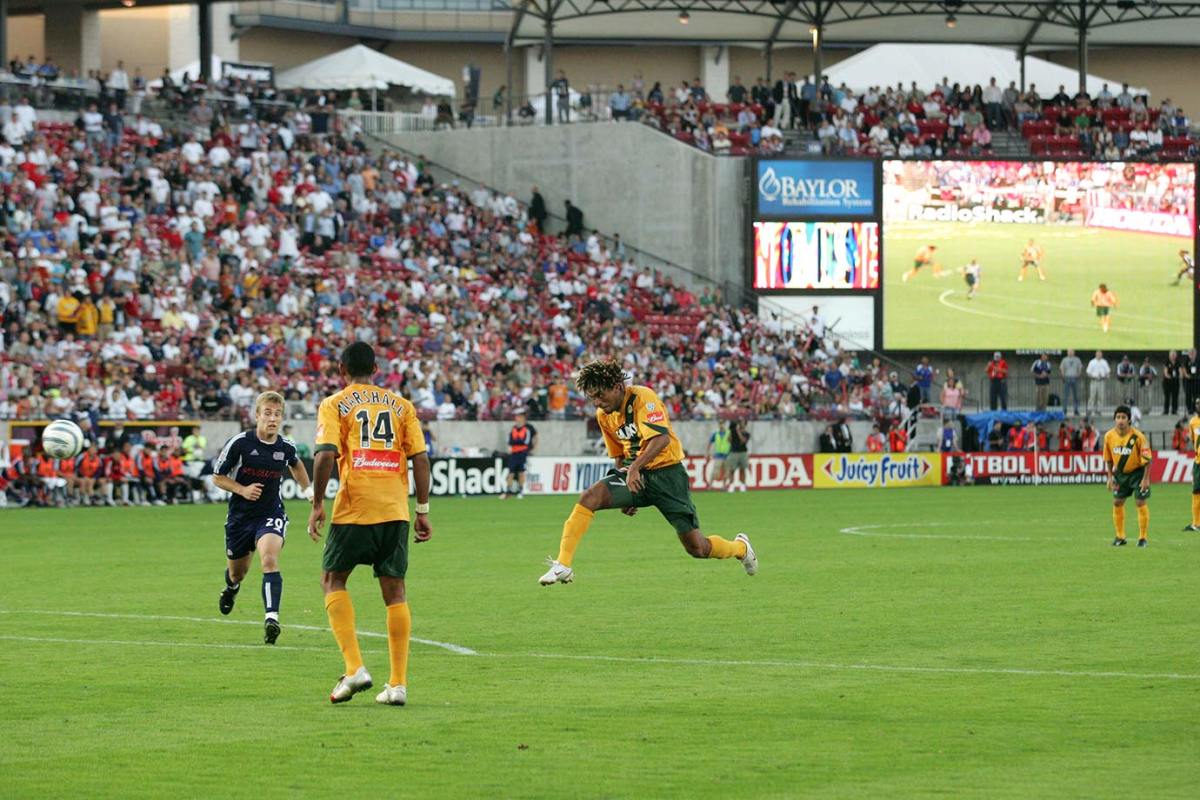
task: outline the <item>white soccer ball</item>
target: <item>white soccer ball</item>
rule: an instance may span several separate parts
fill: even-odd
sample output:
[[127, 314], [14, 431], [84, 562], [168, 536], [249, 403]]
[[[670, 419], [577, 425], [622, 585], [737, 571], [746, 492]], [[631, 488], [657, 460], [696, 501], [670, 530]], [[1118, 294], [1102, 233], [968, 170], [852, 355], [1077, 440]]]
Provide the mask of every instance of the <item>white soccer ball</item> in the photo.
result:
[[46, 454], [55, 459], [66, 459], [75, 457], [81, 452], [84, 446], [84, 437], [82, 431], [75, 423], [68, 420], [57, 420], [47, 425], [42, 434], [42, 447]]

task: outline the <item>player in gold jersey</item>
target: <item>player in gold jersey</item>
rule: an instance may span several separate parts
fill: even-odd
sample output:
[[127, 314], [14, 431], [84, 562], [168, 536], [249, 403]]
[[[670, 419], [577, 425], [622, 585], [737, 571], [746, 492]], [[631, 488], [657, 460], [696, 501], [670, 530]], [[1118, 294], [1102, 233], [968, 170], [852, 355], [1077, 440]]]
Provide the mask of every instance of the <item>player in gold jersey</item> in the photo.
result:
[[1107, 288], [1107, 284], [1101, 283], [1091, 296], [1090, 303], [1095, 309], [1097, 316], [1100, 320], [1103, 333], [1109, 332], [1111, 321], [1111, 311], [1120, 304], [1116, 294]]
[[670, 424], [665, 406], [652, 389], [644, 386], [625, 386], [625, 374], [617, 361], [594, 361], [581, 368], [576, 380], [577, 388], [597, 406], [596, 416], [609, 453], [616, 463], [607, 476], [583, 492], [564, 525], [557, 559], [549, 560], [550, 569], [538, 579], [543, 586], [573, 581], [572, 560], [579, 541], [587, 531], [597, 510], [618, 508], [631, 517], [640, 507], [655, 506], [675, 529], [683, 548], [694, 558], [739, 559], [748, 575], [755, 575], [758, 561], [746, 535], [739, 532], [733, 541], [701, 533], [699, 519], [691, 497], [688, 475], [683, 465], [683, 449]]
[[1187, 531], [1200, 531], [1200, 400], [1196, 400], [1194, 413], [1190, 418], [1188, 424], [1192, 447], [1195, 454], [1195, 459], [1192, 472], [1192, 495], [1191, 506], [1192, 510], [1191, 523], [1182, 530]]
[[1115, 426], [1104, 434], [1103, 456], [1108, 474], [1107, 486], [1113, 497], [1113, 518], [1116, 535], [1112, 546], [1122, 546], [1126, 545], [1125, 530], [1125, 501], [1130, 495], [1134, 496], [1137, 509], [1139, 534], [1138, 547], [1145, 547], [1147, 543], [1149, 516], [1147, 501], [1150, 495], [1150, 463], [1152, 459], [1152, 452], [1148, 441], [1144, 434], [1131, 426], [1131, 409], [1121, 404], [1114, 412]]
[[433, 533], [429, 521], [430, 466], [423, 434], [413, 405], [406, 399], [370, 383], [376, 369], [374, 350], [365, 342], [356, 342], [343, 349], [338, 369], [347, 386], [324, 400], [319, 407], [314, 462], [314, 500], [308, 524], [309, 535], [316, 541], [325, 522], [324, 495], [336, 459], [340, 484], [334, 502], [332, 524], [322, 558], [322, 585], [330, 625], [345, 662], [345, 671], [330, 694], [331, 703], [345, 702], [373, 684], [363, 663], [356, 635], [354, 609], [345, 585], [355, 565], [372, 564], [386, 607], [391, 676], [376, 702], [393, 706], [407, 703], [407, 666], [412, 617], [406, 600], [405, 581], [408, 562], [409, 490], [407, 463], [411, 458], [416, 492], [415, 542], [426, 542]]
[[1036, 271], [1041, 281], [1045, 281], [1046, 277], [1041, 264], [1044, 257], [1044, 251], [1033, 239], [1029, 239], [1027, 244], [1023, 250], [1021, 256], [1021, 265], [1018, 280], [1019, 282], [1024, 280], [1028, 268], [1033, 267]]
[[915, 278], [921, 269], [926, 266], [931, 266], [934, 278], [943, 276], [941, 265], [934, 260], [937, 246], [933, 244], [928, 244], [919, 248], [914, 256], [914, 260], [912, 269], [902, 275], [902, 283], [906, 283], [910, 279]]

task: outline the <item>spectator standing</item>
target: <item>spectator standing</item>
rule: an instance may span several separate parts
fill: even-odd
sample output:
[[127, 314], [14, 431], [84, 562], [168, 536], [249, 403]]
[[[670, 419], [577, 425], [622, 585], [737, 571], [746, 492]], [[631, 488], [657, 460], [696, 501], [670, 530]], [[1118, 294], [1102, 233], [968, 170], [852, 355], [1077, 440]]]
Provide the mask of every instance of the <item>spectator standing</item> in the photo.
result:
[[718, 430], [711, 434], [707, 449], [707, 454], [713, 463], [713, 467], [711, 481], [714, 486], [719, 483], [724, 483], [726, 479], [726, 463], [731, 447], [730, 433], [727, 427], [726, 421], [722, 419], [718, 424]]
[[1061, 361], [1059, 366], [1064, 385], [1064, 391], [1062, 401], [1064, 412], [1073, 403], [1075, 416], [1079, 416], [1079, 390], [1078, 383], [1083, 371], [1083, 365], [1073, 349], [1068, 349], [1067, 354]]
[[1177, 351], [1171, 350], [1163, 367], [1162, 375], [1164, 398], [1164, 415], [1174, 415], [1178, 413], [1179, 390], [1182, 365]]
[[1104, 357], [1102, 351], [1097, 350], [1094, 358], [1089, 361], [1086, 369], [1086, 373], [1089, 379], [1087, 409], [1088, 414], [1100, 412], [1105, 404], [1106, 385], [1111, 373], [1110, 365]]
[[1050, 377], [1052, 370], [1052, 366], [1045, 354], [1041, 354], [1031, 367], [1031, 372], [1034, 378], [1036, 398], [1035, 403], [1036, 410], [1044, 411], [1048, 405]]
[[1196, 349], [1192, 347], [1183, 359], [1182, 377], [1185, 400], [1185, 413], [1190, 413], [1195, 407], [1195, 402], [1200, 389], [1200, 363]]
[[987, 366], [986, 373], [989, 380], [989, 405], [991, 410], [1007, 410], [1007, 391], [1008, 365], [1000, 352], [996, 351]]
[[548, 213], [544, 198], [539, 191], [539, 186], [532, 186], [532, 194], [529, 207], [529, 218], [533, 220], [536, 224], [538, 233], [543, 235], [546, 231], [546, 221], [548, 217]]
[[932, 384], [934, 377], [935, 371], [930, 365], [928, 356], [922, 356], [920, 363], [914, 368], [914, 376], [920, 392], [920, 402], [923, 404], [928, 404], [932, 402], [931, 397]]
[[[559, 123], [566, 123], [570, 122], [570, 88], [568, 79], [563, 70], [559, 70], [557, 78], [551, 83], [551, 87], [557, 107], [557, 115]], [[546, 99], [550, 101], [551, 97]]]
[[941, 393], [942, 417], [948, 420], [955, 420], [961, 413], [966, 391], [962, 383], [954, 373], [953, 369], [948, 369], [946, 378]]
[[584, 215], [582, 209], [572, 204], [569, 200], [564, 200], [565, 206], [567, 224], [566, 233], [568, 236], [575, 235], [582, 235], [584, 228]]
[[837, 448], [833, 433], [833, 425], [826, 425], [818, 439], [818, 452], [824, 454], [837, 452]]
[[736, 490], [744, 493], [747, 489], [746, 481], [749, 463], [748, 456], [748, 444], [751, 436], [746, 427], [746, 423], [741, 420], [736, 420], [731, 424], [730, 433], [730, 450], [726, 462], [726, 466], [729, 483], [727, 491], [731, 492]]
[[114, 91], [117, 107], [123, 112], [126, 108], [126, 101], [130, 87], [130, 80], [125, 68], [122, 60], [118, 60], [116, 68], [110, 73], [107, 84], [108, 88]]
[[833, 427], [833, 433], [837, 451], [841, 453], [848, 453], [853, 452], [853, 437], [845, 416], [839, 418], [838, 422]]
[[888, 433], [888, 439], [890, 451], [894, 453], [906, 452], [908, 443], [908, 434], [903, 425], [899, 419], [895, 419], [892, 424]]
[[1133, 397], [1132, 385], [1137, 375], [1137, 370], [1127, 354], [1125, 355], [1116, 367], [1116, 379], [1119, 385], [1119, 389], [1122, 400]]
[[1150, 358], [1146, 356], [1138, 370], [1139, 396], [1145, 398], [1148, 410], [1152, 412], [1153, 405], [1152, 394], [1152, 387], [1157, 378], [1158, 372], [1150, 362]]

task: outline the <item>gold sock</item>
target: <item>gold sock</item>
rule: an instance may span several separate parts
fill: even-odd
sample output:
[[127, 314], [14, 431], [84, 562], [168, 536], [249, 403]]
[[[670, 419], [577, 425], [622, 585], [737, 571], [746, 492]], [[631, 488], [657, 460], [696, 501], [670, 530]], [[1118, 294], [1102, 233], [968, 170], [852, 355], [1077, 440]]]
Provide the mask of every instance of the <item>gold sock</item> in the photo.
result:
[[716, 559], [743, 558], [746, 554], [746, 547], [745, 542], [738, 540], [730, 541], [714, 535], [706, 537], [712, 546], [708, 558]]
[[1125, 510], [1124, 506], [1114, 506], [1112, 513], [1116, 534], [1116, 538], [1121, 539], [1125, 539]]
[[1137, 511], [1139, 534], [1139, 539], [1146, 539], [1148, 534], [1149, 517], [1150, 519], [1148, 505], [1142, 505], [1137, 507]]
[[594, 512], [577, 503], [564, 524], [557, 561], [564, 566], [570, 566], [576, 549], [580, 541], [588, 529], [594, 516]]
[[345, 661], [345, 674], [351, 675], [364, 665], [363, 664], [356, 633], [354, 609], [347, 590], [338, 590], [325, 595], [325, 606], [333, 634]]
[[387, 627], [391, 673], [389, 686], [407, 686], [406, 680], [411, 630], [411, 614], [407, 601], [387, 606]]
[[1200, 527], [1200, 494], [1192, 494], [1192, 522], [1193, 526]]

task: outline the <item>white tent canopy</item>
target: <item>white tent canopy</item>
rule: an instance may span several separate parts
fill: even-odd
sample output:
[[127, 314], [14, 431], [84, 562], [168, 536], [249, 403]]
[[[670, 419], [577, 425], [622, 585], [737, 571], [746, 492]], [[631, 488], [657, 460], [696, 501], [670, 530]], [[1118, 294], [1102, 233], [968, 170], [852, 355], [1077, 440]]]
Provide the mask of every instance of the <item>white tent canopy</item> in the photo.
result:
[[[831, 85], [838, 86], [844, 83], [852, 90], [862, 91], [871, 86], [882, 86], [889, 83], [889, 76], [903, 79], [905, 86], [914, 80], [920, 89], [927, 91], [947, 77], [951, 84], [987, 86], [993, 76], [1002, 88], [1014, 81], [1020, 86], [1020, 63], [1013, 50], [991, 46], [947, 44], [878, 44], [823, 70]], [[1078, 89], [1078, 71], [1074, 69], [1028, 55], [1025, 62], [1026, 88], [1035, 83], [1040, 95], [1044, 98], [1054, 95], [1061, 84], [1071, 96]], [[1088, 74], [1086, 84], [1088, 93], [1094, 97], [1106, 82], [1114, 96], [1121, 92], [1121, 81]], [[1145, 88], [1131, 87], [1130, 91], [1135, 94], [1149, 93]]]
[[391, 86], [401, 86], [429, 95], [454, 97], [455, 91], [454, 82], [378, 52], [364, 45], [358, 44], [336, 53], [323, 57], [281, 73], [276, 80], [276, 85], [282, 89], [296, 88], [337, 90], [366, 89], [386, 90]]

